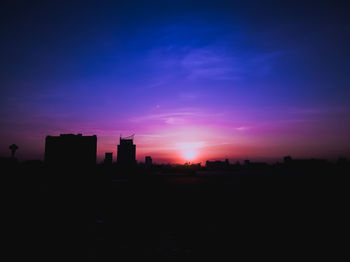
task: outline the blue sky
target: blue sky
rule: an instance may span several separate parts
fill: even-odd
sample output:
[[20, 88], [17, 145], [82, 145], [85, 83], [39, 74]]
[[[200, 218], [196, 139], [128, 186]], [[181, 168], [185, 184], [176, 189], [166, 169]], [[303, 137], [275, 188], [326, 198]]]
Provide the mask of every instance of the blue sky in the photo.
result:
[[191, 145], [197, 152], [198, 160], [221, 158], [276, 158], [285, 154], [300, 156], [335, 157], [349, 154], [350, 108], [349, 67], [350, 22], [347, 14], [349, 9], [344, 1], [202, 1], [52, 1], [45, 3], [38, 1], [12, 1], [4, 4], [2, 11], [2, 40], [0, 46], [1, 155], [8, 155], [8, 143], [19, 143], [19, 156], [25, 159], [43, 156], [44, 137], [49, 134], [70, 133], [97, 134], [99, 138], [99, 157], [106, 151], [114, 151], [119, 135], [135, 133], [140, 159], [150, 152], [162, 161], [182, 161], [177, 143]]

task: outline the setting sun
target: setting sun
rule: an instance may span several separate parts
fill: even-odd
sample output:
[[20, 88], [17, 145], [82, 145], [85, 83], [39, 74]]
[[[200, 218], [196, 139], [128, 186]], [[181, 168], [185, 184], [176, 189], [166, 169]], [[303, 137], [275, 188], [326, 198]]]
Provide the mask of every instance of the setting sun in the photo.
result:
[[204, 144], [201, 142], [186, 142], [178, 144], [178, 149], [180, 152], [182, 158], [187, 161], [193, 161], [198, 158], [200, 147]]
[[196, 154], [195, 150], [191, 149], [187, 149], [189, 150], [184, 150], [183, 153], [184, 160], [185, 159], [189, 161], [191, 161], [195, 159], [196, 155]]

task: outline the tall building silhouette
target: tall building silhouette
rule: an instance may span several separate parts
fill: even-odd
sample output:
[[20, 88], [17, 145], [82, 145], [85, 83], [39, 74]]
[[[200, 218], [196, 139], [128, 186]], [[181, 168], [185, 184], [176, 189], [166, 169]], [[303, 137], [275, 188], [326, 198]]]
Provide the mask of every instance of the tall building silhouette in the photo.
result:
[[120, 144], [118, 145], [117, 156], [117, 163], [120, 165], [124, 166], [128, 166], [136, 164], [136, 145], [134, 145], [133, 140], [133, 135], [125, 138], [120, 137]]
[[90, 136], [84, 136], [81, 134], [73, 135], [75, 134], [62, 134], [59, 136], [47, 136], [45, 146], [45, 163], [50, 165], [67, 166], [88, 166], [95, 165], [96, 163], [97, 139], [96, 135]]

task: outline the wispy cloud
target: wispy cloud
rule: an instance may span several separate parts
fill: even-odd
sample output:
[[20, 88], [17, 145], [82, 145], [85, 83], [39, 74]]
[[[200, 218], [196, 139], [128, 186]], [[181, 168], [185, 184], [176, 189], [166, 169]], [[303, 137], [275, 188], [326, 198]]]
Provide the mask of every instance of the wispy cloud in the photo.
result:
[[217, 113], [214, 114], [201, 112], [199, 110], [189, 109], [179, 109], [181, 110], [172, 111], [161, 113], [148, 114], [143, 116], [138, 117], [134, 117], [129, 120], [132, 122], [138, 123], [151, 122], [157, 122], [169, 125], [178, 125], [191, 124], [202, 121], [207, 120], [221, 115]]
[[216, 32], [215, 36], [212, 41], [207, 39], [201, 43], [200, 38], [195, 41], [193, 36], [186, 31], [177, 31], [179, 27], [172, 27], [170, 31], [164, 31], [165, 36], [161, 38], [160, 45], [150, 50], [148, 58], [149, 63], [156, 68], [158, 72], [164, 72], [161, 77], [163, 79], [166, 77], [171, 80], [170, 76], [191, 81], [203, 80], [232, 81], [238, 80], [253, 76], [262, 76], [273, 73], [275, 63], [284, 52], [280, 50], [258, 51], [250, 50], [241, 46], [235, 39], [231, 39], [221, 34], [220, 28], [211, 28], [210, 33]]
[[216, 46], [209, 46], [201, 48], [193, 49], [182, 59], [181, 64], [186, 70], [188, 73], [188, 79], [194, 80], [199, 79], [228, 80], [235, 80], [240, 78], [239, 73], [240, 69], [236, 64], [232, 56], [231, 56]]

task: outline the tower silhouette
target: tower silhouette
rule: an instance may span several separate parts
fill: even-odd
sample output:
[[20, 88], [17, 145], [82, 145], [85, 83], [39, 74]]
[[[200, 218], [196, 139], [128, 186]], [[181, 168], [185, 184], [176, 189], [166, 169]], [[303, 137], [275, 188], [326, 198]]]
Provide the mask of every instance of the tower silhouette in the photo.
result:
[[124, 138], [120, 137], [120, 144], [118, 145], [117, 156], [117, 161], [118, 165], [125, 166], [131, 166], [136, 164], [136, 145], [133, 143], [134, 135], [127, 137]]
[[18, 148], [19, 147], [15, 144], [13, 144], [9, 146], [9, 148], [11, 151], [11, 157], [14, 158], [15, 157], [15, 153]]

